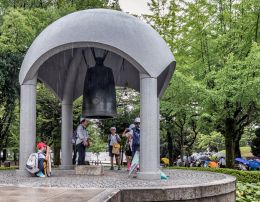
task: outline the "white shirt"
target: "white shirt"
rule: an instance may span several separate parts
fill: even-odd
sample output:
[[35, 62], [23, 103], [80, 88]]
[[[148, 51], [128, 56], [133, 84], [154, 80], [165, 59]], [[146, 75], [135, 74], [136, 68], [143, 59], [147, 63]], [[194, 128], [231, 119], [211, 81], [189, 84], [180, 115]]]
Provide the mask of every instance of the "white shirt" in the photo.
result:
[[41, 158], [45, 159], [45, 156], [42, 151], [38, 151], [38, 158], [40, 159]]
[[82, 142], [87, 140], [89, 137], [88, 133], [85, 127], [81, 124], [77, 127], [77, 137], [76, 144], [78, 144], [82, 143]]
[[113, 144], [118, 144], [118, 139], [121, 140], [118, 134], [112, 135], [111, 133], [110, 138], [110, 144], [108, 145], [113, 146]]
[[223, 158], [222, 157], [219, 161], [219, 164], [225, 166], [226, 166], [226, 160]]

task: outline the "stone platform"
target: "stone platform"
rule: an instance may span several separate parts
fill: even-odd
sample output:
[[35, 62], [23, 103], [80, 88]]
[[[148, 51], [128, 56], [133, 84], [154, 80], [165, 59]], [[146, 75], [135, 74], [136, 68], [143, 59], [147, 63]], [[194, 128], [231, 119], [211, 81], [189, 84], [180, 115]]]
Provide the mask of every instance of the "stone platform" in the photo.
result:
[[77, 175], [85, 175], [96, 176], [100, 176], [104, 175], [104, 170], [102, 165], [78, 165], [80, 166], [75, 166], [75, 171]]
[[[45, 188], [53, 190], [60, 189], [68, 189], [74, 192], [77, 192], [82, 189], [86, 190], [91, 196], [83, 200], [79, 197], [77, 200], [77, 195], [72, 195], [76, 197], [72, 201], [117, 201], [115, 202], [124, 201], [124, 202], [131, 201], [188, 201], [195, 202], [199, 201], [204, 202], [231, 202], [235, 201], [235, 178], [224, 174], [208, 172], [181, 170], [163, 170], [169, 176], [169, 180], [156, 180], [150, 181], [137, 179], [132, 177], [128, 178], [128, 174], [126, 170], [116, 171], [110, 171], [106, 167], [103, 176], [94, 176], [76, 175], [75, 171], [71, 170], [64, 171], [58, 170], [53, 170], [53, 176], [48, 178], [24, 177], [16, 176], [14, 171], [0, 171], [0, 186], [8, 186], [25, 188], [32, 187], [38, 189]], [[0, 195], [4, 196], [3, 189], [0, 187]], [[91, 189], [96, 194], [91, 194]], [[1, 201], [3, 201], [3, 197], [1, 197]], [[58, 201], [56, 199], [52, 201]]]

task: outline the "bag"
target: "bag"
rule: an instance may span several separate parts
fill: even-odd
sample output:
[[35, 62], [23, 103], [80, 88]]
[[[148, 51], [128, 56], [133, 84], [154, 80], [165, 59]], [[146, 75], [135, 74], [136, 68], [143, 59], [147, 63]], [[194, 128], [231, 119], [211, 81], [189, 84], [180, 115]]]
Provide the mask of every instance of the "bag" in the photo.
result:
[[27, 171], [33, 174], [37, 173], [38, 171], [39, 173], [38, 162], [38, 153], [32, 153], [29, 157], [27, 161], [26, 166]]
[[136, 128], [133, 128], [133, 145], [135, 146], [139, 146], [140, 144], [140, 130]]
[[74, 144], [76, 144], [77, 138], [78, 138], [77, 131], [78, 130], [75, 130], [72, 135], [71, 143]]
[[91, 145], [89, 137], [85, 142], [82, 142], [82, 144], [86, 147], [90, 147]]
[[120, 154], [120, 144], [113, 144], [112, 153], [118, 155]]

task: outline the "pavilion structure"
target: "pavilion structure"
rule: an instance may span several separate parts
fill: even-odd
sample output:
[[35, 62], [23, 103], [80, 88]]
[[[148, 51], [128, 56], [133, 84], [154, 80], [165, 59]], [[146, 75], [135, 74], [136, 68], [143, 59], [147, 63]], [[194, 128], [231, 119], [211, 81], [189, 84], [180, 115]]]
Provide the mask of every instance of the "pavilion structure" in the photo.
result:
[[19, 77], [21, 92], [20, 129], [20, 145], [19, 172], [24, 174], [27, 159], [31, 153], [35, 152], [36, 136], [36, 89], [37, 79], [42, 82], [58, 97], [61, 102], [62, 111], [61, 158], [61, 169], [72, 169], [72, 155], [71, 136], [73, 129], [73, 101], [83, 94], [84, 82], [87, 68], [95, 66], [94, 60], [91, 49], [95, 51], [96, 55], [102, 55], [106, 50], [108, 53], [104, 65], [112, 69], [116, 86], [128, 87], [140, 92], [141, 100], [141, 109], [140, 113], [141, 121], [141, 128], [140, 171], [137, 178], [144, 179], [160, 179], [159, 160], [160, 153], [159, 122], [159, 101], [171, 78], [175, 68], [176, 62], [172, 53], [166, 43], [162, 38], [152, 27], [133, 16], [118, 11], [103, 9], [92, 9], [75, 12], [59, 19], [44, 29], [34, 41], [28, 51], [21, 66]]

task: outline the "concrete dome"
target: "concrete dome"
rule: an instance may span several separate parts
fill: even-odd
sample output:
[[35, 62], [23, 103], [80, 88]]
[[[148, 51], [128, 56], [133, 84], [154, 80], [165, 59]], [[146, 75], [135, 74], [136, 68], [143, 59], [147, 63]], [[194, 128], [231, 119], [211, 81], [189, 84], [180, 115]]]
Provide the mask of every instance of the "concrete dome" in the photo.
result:
[[[95, 65], [92, 53], [90, 48], [94, 48], [96, 55], [102, 55], [105, 50], [109, 51], [105, 63], [106, 66], [112, 68], [116, 85], [129, 87], [139, 91], [140, 85], [139, 73], [143, 73], [147, 74], [151, 77], [158, 78], [158, 96], [161, 96], [171, 77], [176, 63], [174, 57], [166, 43], [156, 31], [150, 26], [133, 16], [118, 11], [103, 9], [92, 9], [88, 10], [80, 11], [65, 16], [56, 21], [43, 30], [34, 41], [28, 51], [23, 61], [19, 76], [20, 85], [32, 79], [37, 75], [37, 78], [47, 85], [57, 96], [61, 100], [63, 99], [64, 89], [66, 80], [69, 75], [68, 70], [71, 62], [76, 56], [79, 64], [73, 67], [77, 69], [77, 75], [76, 84], [73, 90], [73, 100], [82, 95], [85, 75], [87, 68]], [[86, 57], [86, 63], [83, 56], [83, 55]]]

